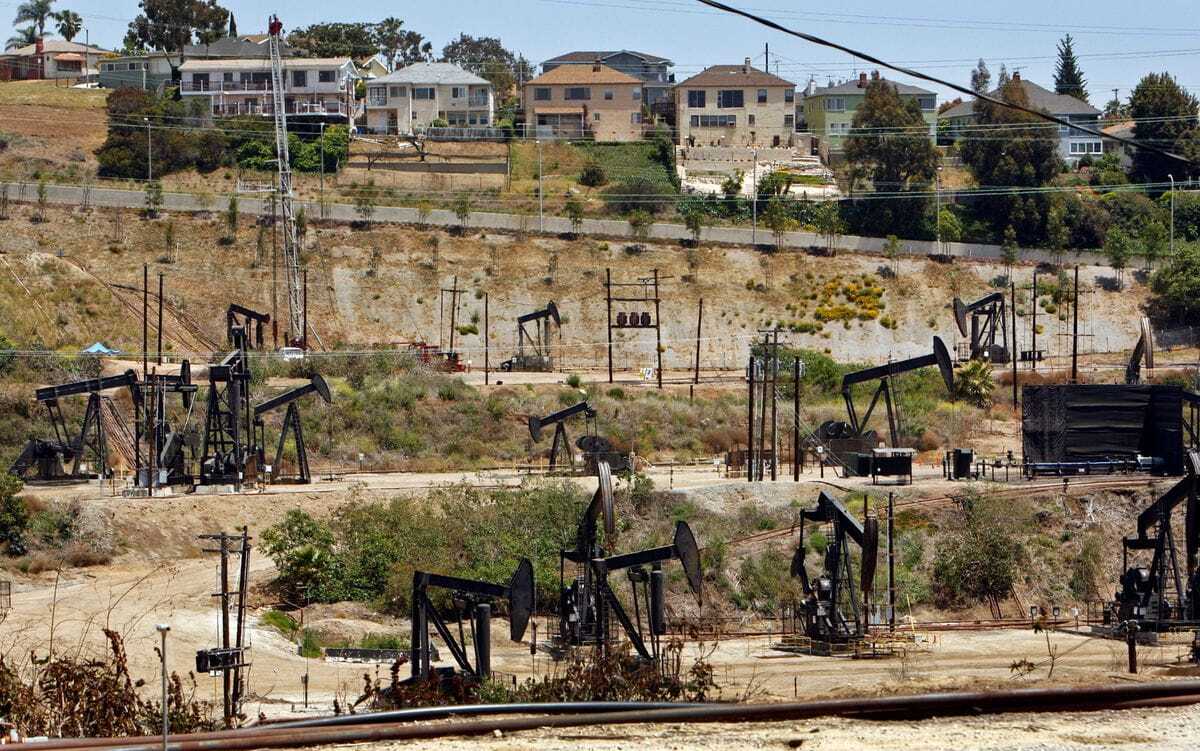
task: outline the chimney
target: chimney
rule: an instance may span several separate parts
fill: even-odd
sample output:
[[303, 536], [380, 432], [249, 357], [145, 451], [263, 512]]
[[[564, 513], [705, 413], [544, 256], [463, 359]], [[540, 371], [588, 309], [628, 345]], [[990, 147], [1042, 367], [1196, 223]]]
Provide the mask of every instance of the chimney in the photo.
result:
[[743, 73], [748, 74], [751, 70], [752, 66], [751, 65], [751, 58], [747, 57], [744, 60]]
[[592, 68], [593, 72], [600, 73], [602, 65], [601, 60], [598, 58], [594, 60]]
[[857, 84], [858, 88], [866, 88], [868, 84], [868, 77], [866, 72], [860, 72], [858, 82]]
[[1022, 81], [1021, 80], [1020, 70], [1014, 70], [1011, 77], [1011, 80], [1018, 82]]

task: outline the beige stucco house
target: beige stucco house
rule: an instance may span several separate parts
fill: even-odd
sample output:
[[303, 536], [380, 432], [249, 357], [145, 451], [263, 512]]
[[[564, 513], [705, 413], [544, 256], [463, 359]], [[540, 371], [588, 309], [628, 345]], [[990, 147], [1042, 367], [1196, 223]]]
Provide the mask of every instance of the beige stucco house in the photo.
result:
[[756, 69], [747, 58], [743, 65], [725, 65], [713, 66], [678, 84], [675, 90], [677, 121], [680, 144], [696, 146], [752, 146], [775, 147], [792, 145], [795, 128], [795, 84], [778, 76]]
[[592, 138], [597, 141], [616, 142], [641, 140], [644, 134], [643, 115], [643, 80], [598, 63], [580, 65], [570, 64], [560, 65], [528, 82], [523, 89], [523, 102], [527, 135], [540, 138]]

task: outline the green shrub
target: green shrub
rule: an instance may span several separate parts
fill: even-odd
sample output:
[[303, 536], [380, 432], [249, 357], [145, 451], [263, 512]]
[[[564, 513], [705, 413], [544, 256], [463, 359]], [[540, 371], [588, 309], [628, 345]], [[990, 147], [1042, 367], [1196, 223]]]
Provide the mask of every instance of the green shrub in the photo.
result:
[[30, 514], [28, 506], [19, 495], [23, 485], [19, 479], [5, 472], [0, 477], [0, 543], [8, 555], [20, 555], [25, 553], [25, 535], [30, 522]]
[[607, 175], [603, 167], [598, 162], [592, 161], [585, 165], [580, 174], [578, 181], [581, 184], [588, 187], [599, 187], [605, 185], [608, 181]]
[[975, 496], [967, 499], [964, 517], [938, 540], [932, 573], [933, 596], [939, 607], [956, 608], [995, 598], [1003, 599], [1009, 596], [1016, 578], [1018, 566], [1024, 557], [1024, 551], [1018, 540], [1010, 501]]

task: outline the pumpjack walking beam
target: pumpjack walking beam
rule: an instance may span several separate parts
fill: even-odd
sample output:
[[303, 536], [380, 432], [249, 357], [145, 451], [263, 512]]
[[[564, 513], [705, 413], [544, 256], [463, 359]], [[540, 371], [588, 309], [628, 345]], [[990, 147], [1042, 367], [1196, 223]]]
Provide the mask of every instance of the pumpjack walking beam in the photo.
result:
[[[520, 316], [517, 320], [517, 350], [515, 356], [501, 365], [501, 371], [526, 371], [530, 370], [545, 371], [553, 370], [554, 360], [551, 345], [550, 333], [551, 322], [557, 328], [561, 328], [562, 323], [561, 316], [555, 302], [551, 301], [546, 308]], [[526, 325], [531, 323], [536, 324], [532, 336]]]
[[[253, 310], [238, 304], [230, 304], [226, 313], [226, 326], [228, 342], [232, 347], [234, 343], [234, 330], [240, 328], [246, 332], [246, 343], [247, 349], [263, 350], [265, 327], [271, 324], [271, 315]], [[251, 337], [250, 331], [254, 331]]]
[[594, 422], [597, 414], [587, 401], [583, 401], [547, 416], [540, 418], [531, 415], [528, 422], [530, 436], [535, 443], [540, 441], [543, 428], [552, 424], [556, 427], [549, 459], [551, 473], [555, 470], [559, 463], [560, 458], [564, 451], [568, 466], [574, 467], [574, 459], [570, 441], [565, 425], [565, 421], [577, 415], [584, 415], [590, 424]]
[[[264, 415], [286, 405], [287, 409], [274, 456], [272, 482], [291, 482], [299, 484], [311, 484], [311, 475], [297, 400], [310, 394], [317, 393], [327, 405], [332, 403], [332, 396], [329, 388], [322, 376], [315, 373], [308, 384], [279, 395], [256, 406], [253, 411], [254, 418], [255, 444], [259, 466], [265, 466], [265, 430]], [[296, 472], [293, 476], [282, 473], [282, 460], [288, 434], [293, 437], [296, 453]]]
[[[954, 375], [953, 364], [946, 346], [940, 338], [935, 336], [933, 340], [933, 352], [928, 355], [890, 363], [845, 375], [842, 382], [842, 393], [847, 409], [851, 431], [854, 436], [861, 436], [881, 397], [884, 401], [887, 412], [891, 446], [896, 447], [898, 443], [898, 434], [891, 382], [892, 377], [933, 365], [937, 365], [949, 393], [954, 395]], [[852, 386], [876, 380], [880, 381], [865, 414], [860, 417], [855, 406], [852, 393]]]
[[[507, 600], [510, 623], [510, 639], [515, 642], [521, 641], [533, 611], [535, 597], [532, 565], [528, 559], [522, 559], [508, 584], [503, 585], [420, 571], [414, 571], [411, 612], [412, 633], [410, 643], [411, 680], [427, 679], [432, 673], [432, 648], [428, 625], [433, 625], [461, 670], [476, 680], [485, 680], [491, 676], [491, 651], [490, 628], [492, 603], [496, 600]], [[456, 638], [427, 594], [431, 588], [450, 590], [466, 607], [471, 608], [474, 651], [474, 665], [467, 655], [465, 641]], [[462, 631], [461, 609], [458, 613], [460, 635]]]

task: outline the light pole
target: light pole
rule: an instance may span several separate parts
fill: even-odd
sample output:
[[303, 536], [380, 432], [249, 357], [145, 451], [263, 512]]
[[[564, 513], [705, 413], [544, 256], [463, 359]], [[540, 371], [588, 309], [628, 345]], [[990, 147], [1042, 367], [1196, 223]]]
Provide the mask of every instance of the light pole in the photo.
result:
[[155, 629], [161, 634], [161, 657], [162, 661], [161, 670], [162, 704], [162, 745], [163, 751], [167, 751], [168, 744], [169, 722], [167, 676], [166, 639], [171, 627], [167, 624], [158, 624]]
[[1169, 253], [1173, 258], [1175, 249], [1175, 181], [1173, 175], [1169, 173], [1168, 177], [1171, 185], [1170, 212], [1170, 236]]
[[940, 209], [941, 205], [940, 198], [940, 174], [942, 167], [938, 166], [935, 171], [935, 211], [936, 233], [937, 253], [940, 257], [943, 253], [941, 235], [941, 220]]
[[538, 198], [539, 220], [539, 233], [544, 233], [544, 217], [543, 208], [544, 204], [543, 173], [542, 146], [540, 139], [535, 140], [537, 146], [538, 156]]
[[147, 134], [147, 148], [148, 162], [147, 166], [148, 174], [147, 180], [152, 182], [152, 156], [151, 133], [150, 121], [148, 117], [144, 117], [143, 119], [146, 124]]

